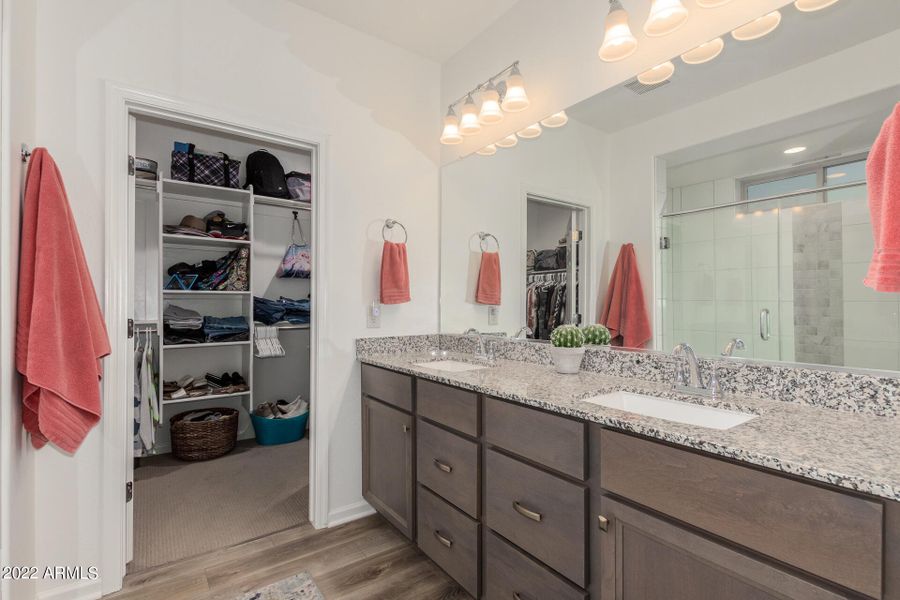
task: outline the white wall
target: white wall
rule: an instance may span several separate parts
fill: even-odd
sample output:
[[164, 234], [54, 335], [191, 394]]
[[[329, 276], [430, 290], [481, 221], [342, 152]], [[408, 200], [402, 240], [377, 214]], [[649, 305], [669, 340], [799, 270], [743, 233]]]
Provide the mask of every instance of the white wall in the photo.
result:
[[[21, 425], [18, 377], [16, 373], [14, 356], [16, 285], [18, 259], [20, 210], [26, 166], [19, 158], [20, 145], [26, 143], [33, 148], [35, 141], [34, 80], [35, 8], [31, 0], [3, 0], [2, 6], [2, 50], [0, 104], [0, 162], [2, 166], [0, 196], [0, 305], [0, 433], [0, 565], [34, 565], [35, 552], [34, 469], [34, 453]], [[34, 585], [30, 582], [4, 580], [0, 581], [0, 597], [11, 600], [32, 597]]]
[[[589, 256], [585, 267], [588, 277], [588, 308], [582, 312], [589, 321], [596, 312], [594, 306], [599, 281], [605, 283], [608, 278], [599, 272], [604, 248], [603, 215], [606, 211], [606, 191], [608, 183], [608, 136], [571, 118], [567, 125], [558, 129], [546, 129], [541, 137], [531, 140], [521, 140], [517, 146], [488, 157], [473, 155], [444, 167], [442, 173], [441, 240], [441, 331], [460, 333], [472, 326], [483, 331], [504, 331], [513, 335], [525, 322], [524, 310], [526, 231], [526, 194], [530, 193], [591, 207], [591, 219]], [[498, 325], [489, 327], [487, 307], [474, 303], [474, 292], [478, 274], [479, 240], [475, 234], [480, 231], [490, 232], [499, 239], [501, 250], [502, 297]], [[564, 233], [554, 229], [555, 240]]]
[[[366, 509], [361, 497], [359, 382], [353, 340], [361, 335], [434, 333], [438, 325], [438, 151], [432, 134], [438, 107], [439, 66], [282, 0], [240, 2], [157, 0], [96, 0], [76, 3], [63, 0], [37, 0], [36, 142], [49, 148], [62, 170], [96, 287], [103, 293], [104, 151], [104, 80], [109, 80], [208, 105], [253, 121], [319, 131], [329, 136], [329, 153], [323, 159], [333, 220], [322, 233], [332, 241], [333, 253], [327, 257], [329, 287], [322, 299], [327, 309], [326, 350], [318, 360], [325, 365], [318, 402], [330, 436], [330, 518], [348, 518]], [[36, 467], [37, 563], [53, 565], [98, 564], [101, 516], [99, 512], [101, 437], [97, 428], [73, 458], [48, 447], [38, 453]], [[412, 303], [383, 309], [381, 330], [365, 329], [365, 304], [377, 294], [382, 222], [387, 216], [401, 220], [408, 229]], [[78, 592], [65, 581], [44, 581], [38, 586], [43, 598], [71, 598]]]

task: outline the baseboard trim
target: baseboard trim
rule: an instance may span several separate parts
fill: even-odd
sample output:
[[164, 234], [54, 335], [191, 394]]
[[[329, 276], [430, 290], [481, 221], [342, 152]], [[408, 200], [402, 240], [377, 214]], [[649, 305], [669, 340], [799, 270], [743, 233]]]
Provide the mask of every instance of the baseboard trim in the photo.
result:
[[102, 597], [102, 591], [101, 580], [93, 580], [73, 581], [47, 590], [38, 592], [36, 596], [37, 600], [96, 600]]
[[376, 512], [367, 501], [361, 499], [361, 501], [335, 509], [329, 512], [328, 516], [327, 527], [333, 527], [368, 516]]

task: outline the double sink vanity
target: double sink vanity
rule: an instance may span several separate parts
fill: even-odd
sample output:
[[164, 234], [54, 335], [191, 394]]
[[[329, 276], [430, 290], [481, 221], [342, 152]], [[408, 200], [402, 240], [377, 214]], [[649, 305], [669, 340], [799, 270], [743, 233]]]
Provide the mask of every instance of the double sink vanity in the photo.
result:
[[[472, 354], [429, 350], [421, 345], [384, 343], [357, 345], [362, 368], [363, 493], [368, 502], [475, 598], [525, 600], [604, 598], [728, 599], [791, 598], [900, 598], [900, 426], [892, 419], [756, 397], [698, 398], [674, 392], [670, 383], [610, 376], [586, 369], [575, 375], [559, 375], [535, 358], [479, 363]], [[516, 350], [541, 344], [504, 342], [506, 357]]]

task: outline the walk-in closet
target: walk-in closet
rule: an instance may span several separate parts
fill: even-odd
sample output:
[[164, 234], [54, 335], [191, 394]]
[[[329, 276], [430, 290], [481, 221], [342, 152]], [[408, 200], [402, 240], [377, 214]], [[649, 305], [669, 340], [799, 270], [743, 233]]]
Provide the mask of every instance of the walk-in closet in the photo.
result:
[[[129, 201], [132, 229], [131, 313], [135, 354], [132, 501], [128, 504], [130, 573], [243, 542], [306, 523], [309, 519], [309, 415], [315, 408], [310, 399], [312, 256], [312, 216], [316, 200], [316, 149], [235, 135], [148, 115], [131, 116], [129, 169], [134, 189]], [[285, 174], [274, 184], [270, 176], [273, 163]]]

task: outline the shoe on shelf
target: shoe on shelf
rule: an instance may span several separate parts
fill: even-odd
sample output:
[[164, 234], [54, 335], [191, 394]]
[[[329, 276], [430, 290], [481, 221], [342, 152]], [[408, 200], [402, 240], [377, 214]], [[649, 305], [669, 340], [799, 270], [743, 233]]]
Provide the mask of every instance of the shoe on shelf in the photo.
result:
[[308, 410], [308, 403], [303, 400], [301, 396], [297, 396], [292, 402], [288, 402], [285, 400], [277, 400], [276, 407], [279, 413], [279, 418], [289, 418], [298, 416], [304, 413]]
[[236, 371], [231, 374], [231, 381], [232, 385], [246, 385], [246, 380]]
[[275, 406], [271, 403], [267, 402], [257, 406], [254, 410], [255, 415], [263, 418], [272, 419], [276, 418], [276, 412]]

